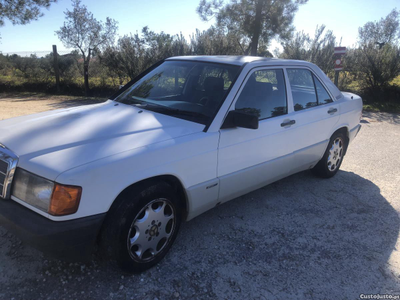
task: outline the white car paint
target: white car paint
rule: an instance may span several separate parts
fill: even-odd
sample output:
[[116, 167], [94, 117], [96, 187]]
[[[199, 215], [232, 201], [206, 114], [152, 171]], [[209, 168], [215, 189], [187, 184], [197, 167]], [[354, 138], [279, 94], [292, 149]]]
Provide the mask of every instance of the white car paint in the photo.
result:
[[[54, 221], [70, 220], [107, 212], [114, 201], [125, 188], [144, 179], [162, 175], [172, 175], [180, 181], [186, 193], [189, 220], [220, 203], [227, 201], [291, 174], [313, 167], [322, 157], [330, 137], [339, 128], [346, 128], [351, 142], [357, 133], [362, 109], [362, 101], [359, 96], [348, 93], [341, 93], [317, 66], [303, 61], [282, 60], [247, 57], [194, 56], [170, 58], [176, 60], [192, 60], [232, 64], [243, 66], [241, 72], [211, 124], [208, 128], [203, 125], [116, 102], [110, 100], [104, 103], [54, 111], [0, 121], [0, 142], [19, 155], [18, 166], [38, 175], [62, 184], [82, 186], [83, 190], [79, 208], [75, 214], [57, 217], [45, 213], [14, 197], [12, 199]], [[295, 112], [289, 84], [286, 84], [288, 114], [260, 121], [258, 130], [240, 128], [220, 129], [229, 110], [233, 110], [238, 96], [248, 77], [254, 70], [269, 68], [285, 69], [288, 67], [305, 68], [313, 72], [328, 90], [335, 102]], [[296, 124], [286, 127], [280, 127], [281, 122], [295, 118]], [[328, 114], [329, 108], [336, 108], [338, 113]]]

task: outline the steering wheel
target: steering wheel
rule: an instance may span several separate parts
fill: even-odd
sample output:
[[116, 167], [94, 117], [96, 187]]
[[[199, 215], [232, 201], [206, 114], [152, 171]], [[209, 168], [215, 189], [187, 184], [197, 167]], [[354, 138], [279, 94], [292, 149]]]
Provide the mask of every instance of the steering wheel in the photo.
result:
[[210, 98], [206, 96], [205, 96], [201, 98], [198, 103], [199, 105], [206, 106], [210, 100]]

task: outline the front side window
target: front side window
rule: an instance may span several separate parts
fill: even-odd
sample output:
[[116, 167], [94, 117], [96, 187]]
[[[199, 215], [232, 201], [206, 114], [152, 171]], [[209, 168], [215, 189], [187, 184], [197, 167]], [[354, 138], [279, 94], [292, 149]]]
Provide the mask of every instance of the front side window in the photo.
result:
[[166, 61], [147, 74], [118, 96], [115, 100], [122, 103], [139, 106], [142, 108], [203, 124], [209, 124], [212, 120], [224, 100], [229, 89], [237, 76], [240, 66], [200, 62], [190, 61]]
[[309, 70], [303, 69], [288, 69], [287, 71], [292, 92], [294, 110], [297, 111], [313, 107], [318, 105], [317, 96], [315, 90], [313, 76]]
[[282, 115], [287, 113], [287, 107], [286, 90], [283, 72], [281, 69], [276, 70], [270, 69], [253, 72], [250, 76], [245, 85], [236, 103], [235, 109], [258, 115], [260, 120]]

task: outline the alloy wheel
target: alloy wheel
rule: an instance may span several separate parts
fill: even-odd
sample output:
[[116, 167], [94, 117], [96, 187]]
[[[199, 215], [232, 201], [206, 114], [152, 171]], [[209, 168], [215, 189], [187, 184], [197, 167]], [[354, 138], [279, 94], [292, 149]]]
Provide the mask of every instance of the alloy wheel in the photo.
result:
[[133, 221], [129, 231], [127, 242], [128, 251], [132, 259], [138, 262], [148, 262], [152, 260], [167, 246], [171, 239], [176, 226], [176, 213], [173, 205], [168, 199], [160, 198], [161, 199], [156, 199], [147, 204], [137, 215]]
[[343, 156], [343, 142], [341, 138], [337, 137], [333, 142], [329, 151], [329, 155], [327, 159], [327, 164], [328, 170], [332, 172], [336, 170], [340, 164], [341, 160]]

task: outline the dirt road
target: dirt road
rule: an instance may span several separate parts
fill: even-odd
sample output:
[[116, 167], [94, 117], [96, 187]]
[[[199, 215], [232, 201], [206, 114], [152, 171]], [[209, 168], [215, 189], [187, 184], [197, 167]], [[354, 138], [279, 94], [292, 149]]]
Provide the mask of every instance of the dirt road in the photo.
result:
[[55, 109], [73, 107], [73, 106], [96, 103], [106, 100], [105, 99], [90, 97], [64, 96], [61, 95], [57, 96], [51, 96], [44, 94], [32, 94], [28, 93], [12, 94], [5, 94], [0, 93], [0, 120], [1, 120], [18, 116], [36, 113], [49, 110]]

